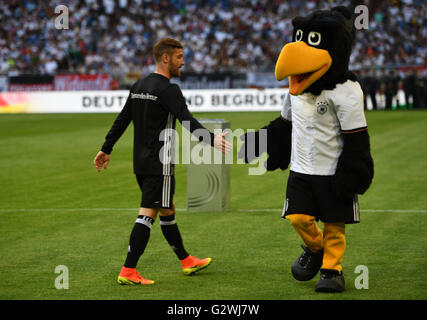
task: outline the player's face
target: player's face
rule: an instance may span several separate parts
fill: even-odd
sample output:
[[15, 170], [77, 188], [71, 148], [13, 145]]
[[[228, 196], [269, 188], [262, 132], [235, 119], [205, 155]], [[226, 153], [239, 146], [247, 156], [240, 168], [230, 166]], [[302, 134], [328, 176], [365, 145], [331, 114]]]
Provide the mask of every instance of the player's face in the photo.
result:
[[183, 50], [181, 49], [174, 49], [173, 53], [169, 61], [169, 70], [172, 78], [173, 77], [179, 77], [181, 73], [180, 69], [184, 64], [184, 57]]

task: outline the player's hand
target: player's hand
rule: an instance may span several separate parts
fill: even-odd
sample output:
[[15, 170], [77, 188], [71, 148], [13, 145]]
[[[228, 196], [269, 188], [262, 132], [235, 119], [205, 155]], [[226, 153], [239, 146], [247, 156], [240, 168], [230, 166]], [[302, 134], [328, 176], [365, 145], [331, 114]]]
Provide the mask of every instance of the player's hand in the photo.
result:
[[230, 142], [226, 141], [224, 137], [230, 132], [222, 132], [214, 137], [214, 147], [219, 150], [224, 154], [232, 150], [232, 145]]
[[98, 172], [100, 172], [103, 166], [106, 170], [110, 160], [110, 155], [103, 152], [104, 151], [99, 151], [97, 155], [95, 156], [94, 160], [94, 164]]

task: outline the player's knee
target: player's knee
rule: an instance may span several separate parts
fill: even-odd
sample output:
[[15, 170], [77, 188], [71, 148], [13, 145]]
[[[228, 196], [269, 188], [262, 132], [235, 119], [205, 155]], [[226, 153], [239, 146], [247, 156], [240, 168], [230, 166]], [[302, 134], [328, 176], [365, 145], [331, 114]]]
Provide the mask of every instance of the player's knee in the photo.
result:
[[159, 209], [160, 213], [160, 216], [170, 216], [174, 214], [175, 212], [175, 205], [173, 202], [171, 209], [165, 208], [161, 208]]
[[143, 215], [151, 218], [156, 221], [158, 210], [153, 208], [149, 208], [141, 207], [139, 211], [138, 215]]
[[174, 214], [174, 210], [172, 209], [160, 209], [159, 212], [160, 210], [160, 214], [161, 218], [163, 216], [170, 216]]

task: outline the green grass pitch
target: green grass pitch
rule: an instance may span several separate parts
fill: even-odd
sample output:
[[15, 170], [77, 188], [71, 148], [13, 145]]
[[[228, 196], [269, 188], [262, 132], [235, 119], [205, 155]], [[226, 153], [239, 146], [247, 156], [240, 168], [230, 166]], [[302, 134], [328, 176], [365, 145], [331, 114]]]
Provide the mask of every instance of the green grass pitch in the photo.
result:
[[[179, 300], [183, 299], [262, 300], [305, 299], [427, 299], [427, 188], [427, 112], [417, 111], [378, 112], [366, 113], [371, 135], [372, 152], [375, 162], [375, 178], [368, 192], [360, 197], [361, 224], [347, 226], [347, 248], [343, 264], [347, 290], [341, 294], [318, 294], [313, 291], [318, 278], [302, 283], [295, 281], [290, 272], [291, 263], [301, 254], [300, 240], [288, 222], [280, 218], [283, 205], [288, 171], [269, 172], [260, 176], [248, 176], [249, 165], [231, 165], [231, 209], [221, 213], [186, 213], [186, 165], [177, 165], [175, 201], [178, 208], [177, 219], [187, 250], [194, 255], [213, 258], [212, 266], [193, 277], [187, 277], [182, 274], [178, 260], [162, 236], [158, 220], [153, 227], [149, 244], [138, 265], [144, 276], [157, 282], [151, 287], [131, 287], [117, 285], [116, 278], [126, 255], [129, 234], [136, 218], [140, 195], [132, 169], [132, 130], [131, 126], [115, 147], [109, 169], [98, 173], [91, 163], [116, 115], [105, 114], [0, 115], [0, 299], [140, 299]], [[223, 118], [231, 122], [232, 128], [260, 128], [278, 115], [272, 112], [257, 113], [214, 113], [194, 114], [199, 118]], [[69, 269], [69, 289], [61, 290], [55, 289], [55, 267], [63, 264]], [[356, 269], [360, 264], [369, 268], [369, 288], [360, 290], [355, 287]]]

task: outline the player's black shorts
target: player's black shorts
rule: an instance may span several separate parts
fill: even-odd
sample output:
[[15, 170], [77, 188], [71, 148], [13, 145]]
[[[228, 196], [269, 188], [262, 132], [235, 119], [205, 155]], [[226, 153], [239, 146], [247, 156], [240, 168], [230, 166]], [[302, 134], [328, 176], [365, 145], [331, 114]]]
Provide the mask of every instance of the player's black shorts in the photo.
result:
[[166, 176], [160, 175], [136, 175], [138, 183], [142, 192], [141, 207], [148, 208], [163, 208], [172, 209], [173, 198], [174, 194], [175, 186], [175, 179], [173, 175]]
[[295, 214], [305, 214], [310, 215], [323, 222], [343, 222], [348, 224], [360, 222], [360, 214], [357, 195], [355, 194], [354, 199], [344, 202], [338, 198], [332, 181], [333, 177], [329, 176], [308, 175], [290, 171], [289, 177], [287, 185], [286, 199], [282, 215], [284, 219], [286, 215]]

